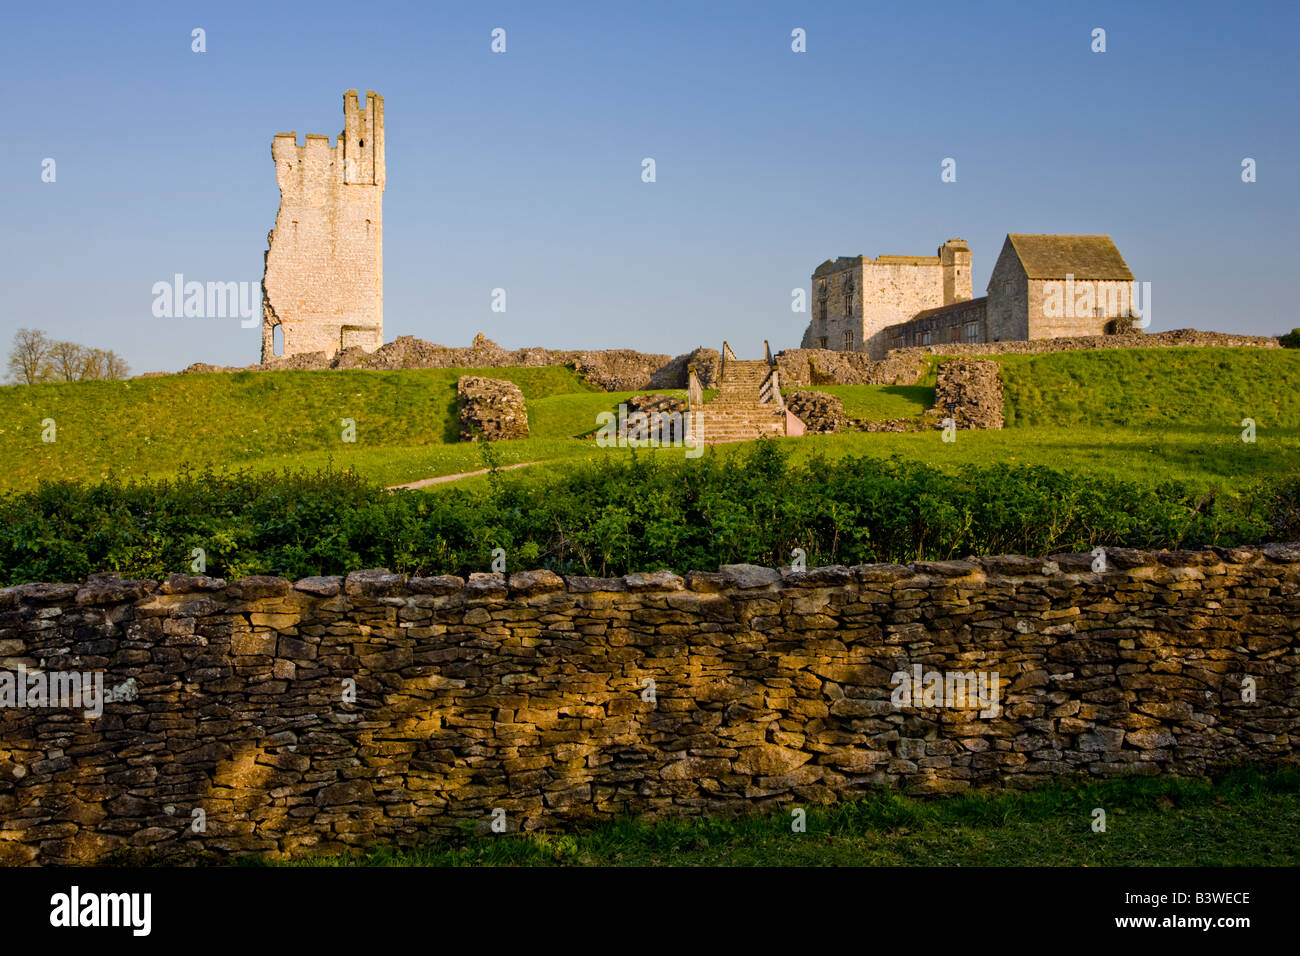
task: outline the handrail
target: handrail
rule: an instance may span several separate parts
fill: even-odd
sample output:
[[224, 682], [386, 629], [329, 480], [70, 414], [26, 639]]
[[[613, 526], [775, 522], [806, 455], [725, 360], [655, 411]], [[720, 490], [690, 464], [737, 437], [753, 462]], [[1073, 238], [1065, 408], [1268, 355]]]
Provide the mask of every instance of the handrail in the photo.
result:
[[773, 367], [763, 381], [759, 389], [759, 401], [763, 404], [772, 404], [781, 409], [785, 409], [785, 403], [780, 391], [779, 380], [779, 370]]

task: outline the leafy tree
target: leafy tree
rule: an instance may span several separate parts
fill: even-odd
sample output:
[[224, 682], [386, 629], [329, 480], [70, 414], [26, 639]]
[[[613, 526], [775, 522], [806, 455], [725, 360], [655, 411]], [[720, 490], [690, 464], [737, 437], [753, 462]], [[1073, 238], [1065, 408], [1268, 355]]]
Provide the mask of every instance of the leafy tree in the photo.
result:
[[1279, 337], [1279, 340], [1283, 348], [1300, 348], [1300, 328], [1297, 328], [1288, 333]]

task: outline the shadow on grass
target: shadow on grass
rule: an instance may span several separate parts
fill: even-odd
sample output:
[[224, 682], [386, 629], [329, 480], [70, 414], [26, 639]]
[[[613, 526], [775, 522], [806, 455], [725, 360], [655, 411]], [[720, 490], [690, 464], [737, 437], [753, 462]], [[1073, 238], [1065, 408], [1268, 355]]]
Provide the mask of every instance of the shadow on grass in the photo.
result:
[[[1168, 865], [1297, 864], [1300, 826], [1300, 769], [1284, 766], [1266, 768], [1243, 766], [1217, 773], [1211, 778], [1136, 777], [1105, 781], [1083, 776], [1026, 791], [977, 791], [957, 796], [919, 797], [887, 791], [833, 806], [800, 808], [796, 802], [778, 811], [654, 821], [623, 817], [585, 831], [478, 836], [465, 829], [461, 836], [410, 850], [374, 849], [368, 853], [279, 864], [297, 866], [802, 865]], [[791, 825], [793, 808], [806, 809], [806, 832], [796, 832]], [[1098, 833], [1092, 825], [1098, 808], [1105, 810], [1108, 829]], [[263, 860], [245, 859], [243, 865], [265, 865]]]

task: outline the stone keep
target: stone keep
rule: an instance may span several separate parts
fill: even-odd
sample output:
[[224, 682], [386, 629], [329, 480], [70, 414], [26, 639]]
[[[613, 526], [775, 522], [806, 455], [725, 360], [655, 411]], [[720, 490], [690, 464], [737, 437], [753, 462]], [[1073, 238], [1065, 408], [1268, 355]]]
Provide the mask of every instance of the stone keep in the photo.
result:
[[325, 134], [307, 134], [304, 145], [298, 145], [296, 133], [278, 133], [271, 148], [282, 199], [274, 228], [269, 232], [263, 283], [262, 363], [275, 359], [275, 327], [283, 331], [282, 357], [313, 352], [333, 353], [356, 345], [370, 352], [382, 345], [382, 198], [385, 186], [383, 98], [370, 90], [362, 107], [355, 89], [344, 94], [345, 127], [333, 147]]
[[909, 320], [922, 311], [950, 305], [971, 299], [971, 253], [964, 239], [948, 239], [933, 256], [905, 256], [883, 255], [873, 259], [861, 256], [827, 260], [812, 273], [813, 315], [800, 347], [863, 352], [880, 359], [888, 347], [884, 330]]

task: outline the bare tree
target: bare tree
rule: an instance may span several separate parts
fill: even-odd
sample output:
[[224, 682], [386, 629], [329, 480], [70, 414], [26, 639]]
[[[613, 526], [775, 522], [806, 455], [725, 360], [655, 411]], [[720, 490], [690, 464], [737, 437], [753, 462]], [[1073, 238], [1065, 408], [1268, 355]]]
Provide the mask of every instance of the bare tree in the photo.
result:
[[15, 334], [14, 345], [8, 359], [8, 372], [12, 382], [30, 384], [52, 381], [78, 381], [126, 379], [129, 375], [129, 367], [123, 358], [111, 350], [86, 347], [76, 343], [52, 340], [41, 330], [21, 329]]
[[47, 364], [53, 344], [41, 330], [21, 328], [15, 334], [13, 347], [9, 355], [7, 367], [9, 376], [14, 382], [31, 385], [43, 380], [47, 370]]
[[88, 348], [84, 350], [80, 374], [80, 380], [97, 380], [105, 378], [105, 371], [107, 359], [109, 353], [104, 350], [96, 348]]
[[124, 359], [111, 350], [104, 352], [103, 365], [98, 376], [103, 379], [113, 380], [126, 379], [129, 375], [129, 365]]
[[85, 379], [90, 351], [77, 343], [57, 341], [52, 344], [49, 357], [50, 377], [60, 381], [71, 382]]

